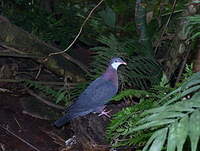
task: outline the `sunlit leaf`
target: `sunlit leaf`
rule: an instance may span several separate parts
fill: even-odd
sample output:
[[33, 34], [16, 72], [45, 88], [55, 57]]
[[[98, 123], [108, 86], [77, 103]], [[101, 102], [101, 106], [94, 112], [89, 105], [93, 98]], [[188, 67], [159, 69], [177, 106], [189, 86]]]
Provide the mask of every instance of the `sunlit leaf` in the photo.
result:
[[166, 111], [165, 112], [157, 113], [156, 115], [156, 113], [146, 117], [147, 118], [143, 118], [140, 122], [142, 123], [143, 122], [147, 122], [157, 120], [161, 120], [171, 118], [179, 118], [184, 116], [185, 114], [180, 112], [168, 111], [170, 112]]
[[196, 151], [197, 150], [197, 146], [199, 141], [200, 131], [200, 123], [199, 125], [200, 119], [200, 111], [196, 110], [198, 111], [196, 111], [190, 116], [189, 123], [189, 135], [191, 142], [191, 149], [192, 151]]
[[185, 117], [181, 119], [177, 125], [176, 132], [177, 130], [176, 134], [177, 133], [176, 139], [177, 143], [177, 151], [181, 151], [183, 150], [183, 146], [186, 140], [188, 133], [188, 116], [185, 116]]
[[150, 128], [153, 127], [159, 126], [171, 123], [175, 121], [175, 119], [165, 119], [163, 120], [157, 120], [146, 123], [137, 127], [133, 129], [133, 131], [137, 131]]
[[158, 133], [157, 136], [154, 140], [149, 150], [150, 151], [161, 151], [165, 142], [168, 130], [168, 128], [163, 128], [165, 129], [162, 129], [158, 131], [154, 132], [157, 133]]
[[174, 123], [170, 126], [169, 131], [167, 145], [167, 151], [175, 151], [176, 147], [177, 139], [176, 127], [178, 123], [176, 122]]

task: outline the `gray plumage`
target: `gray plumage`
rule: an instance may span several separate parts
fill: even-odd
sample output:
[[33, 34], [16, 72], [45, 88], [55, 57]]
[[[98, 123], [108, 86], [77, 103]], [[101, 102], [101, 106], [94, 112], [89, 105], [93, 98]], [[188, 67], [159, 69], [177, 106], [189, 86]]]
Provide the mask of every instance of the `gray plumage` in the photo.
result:
[[117, 67], [121, 64], [126, 64], [122, 59], [118, 58], [113, 58], [110, 62], [110, 63], [105, 73], [91, 83], [90, 84], [72, 105], [67, 109], [67, 113], [61, 118], [54, 122], [55, 127], [60, 127], [71, 120], [80, 116], [83, 116], [92, 112], [98, 112], [100, 107], [102, 107], [117, 93], [118, 89], [118, 84]]

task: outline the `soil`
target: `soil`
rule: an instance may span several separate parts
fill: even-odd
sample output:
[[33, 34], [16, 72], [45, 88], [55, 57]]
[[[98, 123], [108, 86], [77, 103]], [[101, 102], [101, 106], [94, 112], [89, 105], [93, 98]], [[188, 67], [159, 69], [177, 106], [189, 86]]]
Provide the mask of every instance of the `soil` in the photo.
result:
[[55, 143], [55, 139], [51, 137], [50, 133], [54, 134], [58, 133], [58, 130], [51, 126], [52, 121], [43, 120], [29, 116], [30, 115], [23, 114], [23, 108], [20, 102], [20, 97], [18, 96], [13, 96], [10, 94], [1, 93], [0, 96], [0, 151], [33, 151], [37, 150], [42, 151], [55, 151], [59, 150], [61, 146], [57, 143]]

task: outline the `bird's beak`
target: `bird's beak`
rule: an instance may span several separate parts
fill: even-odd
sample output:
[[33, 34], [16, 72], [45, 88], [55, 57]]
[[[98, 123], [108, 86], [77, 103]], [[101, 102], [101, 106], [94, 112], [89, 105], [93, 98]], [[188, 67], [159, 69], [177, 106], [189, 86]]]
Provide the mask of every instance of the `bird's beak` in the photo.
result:
[[126, 65], [128, 64], [125, 62], [121, 62], [121, 64]]

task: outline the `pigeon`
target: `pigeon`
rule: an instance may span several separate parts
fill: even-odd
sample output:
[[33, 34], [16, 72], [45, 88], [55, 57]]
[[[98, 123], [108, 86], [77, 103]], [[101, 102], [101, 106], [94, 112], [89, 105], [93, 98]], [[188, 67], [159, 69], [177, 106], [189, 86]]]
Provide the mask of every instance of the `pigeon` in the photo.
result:
[[112, 97], [115, 96], [118, 90], [118, 77], [117, 70], [120, 65], [126, 65], [126, 61], [125, 63], [121, 58], [112, 58], [106, 70], [102, 75], [92, 82], [89, 85], [80, 95], [76, 101], [70, 106], [69, 106], [65, 115], [59, 119], [54, 122], [54, 126], [59, 127], [63, 126], [64, 125], [74, 119], [78, 117], [86, 115], [93, 112], [94, 113], [100, 113], [99, 116], [104, 115], [109, 117], [108, 113], [111, 111], [106, 112], [105, 107], [105, 106]]

